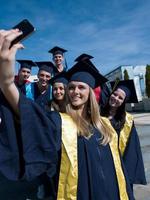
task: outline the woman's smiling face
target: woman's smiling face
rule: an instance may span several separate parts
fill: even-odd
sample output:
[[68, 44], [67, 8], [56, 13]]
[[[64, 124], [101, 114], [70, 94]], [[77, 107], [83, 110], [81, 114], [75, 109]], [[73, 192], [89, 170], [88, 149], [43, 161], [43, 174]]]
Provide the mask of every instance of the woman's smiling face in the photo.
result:
[[121, 89], [119, 88], [113, 92], [110, 97], [109, 101], [109, 105], [112, 107], [116, 108], [120, 107], [123, 103], [126, 97], [126, 95], [124, 91]]
[[53, 89], [53, 95], [54, 99], [59, 100], [63, 100], [64, 99], [65, 91], [64, 84], [62, 83], [57, 83], [59, 82], [55, 83], [54, 82]]
[[83, 107], [84, 109], [84, 105], [87, 103], [89, 96], [89, 91], [90, 93], [89, 87], [86, 83], [74, 81], [71, 81], [68, 86], [68, 94], [71, 104], [76, 107]]

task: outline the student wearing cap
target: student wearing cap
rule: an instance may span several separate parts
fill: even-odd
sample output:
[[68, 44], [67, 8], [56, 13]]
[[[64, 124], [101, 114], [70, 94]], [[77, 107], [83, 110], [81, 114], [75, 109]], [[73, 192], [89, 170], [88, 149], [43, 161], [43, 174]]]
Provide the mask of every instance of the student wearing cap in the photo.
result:
[[17, 61], [20, 65], [20, 70], [19, 68], [18, 74], [19, 75], [15, 76], [15, 81], [16, 85], [21, 91], [22, 92], [25, 94], [25, 84], [31, 82], [28, 80], [31, 74], [31, 70], [32, 66], [36, 66], [36, 64], [31, 60], [17, 60]]
[[[51, 79], [50, 78], [50, 83], [52, 86], [52, 98], [48, 103], [48, 104], [45, 109], [47, 112], [52, 111], [57, 111], [63, 113], [67, 112], [66, 111], [66, 105], [67, 101], [66, 96], [66, 90], [68, 82], [67, 75], [66, 77], [66, 72], [61, 72]], [[51, 182], [48, 178], [48, 177], [44, 175], [44, 176], [41, 177], [42, 184], [38, 187], [38, 190], [37, 195], [39, 198], [40, 199], [48, 198], [51, 194], [50, 190], [49, 188], [53, 187], [51, 186]]]
[[[102, 105], [101, 106], [105, 104], [106, 101], [108, 96], [109, 96], [110, 92], [106, 84], [107, 83], [102, 83], [104, 84], [100, 85], [96, 88], [94, 90], [95, 95], [98, 103]], [[82, 54], [75, 59], [75, 62], [83, 61], [89, 63], [92, 67], [93, 65], [93, 68], [99, 72], [92, 62], [91, 63], [91, 59], [95, 58], [94, 57], [85, 53]], [[109, 81], [107, 80], [107, 78], [105, 82]]]
[[[99, 109], [93, 90], [98, 85], [100, 84], [103, 77], [90, 66], [82, 62], [77, 63], [73, 68], [68, 71], [69, 82], [67, 95], [69, 101], [66, 108], [67, 114], [64, 114], [56, 112], [44, 113], [37, 104], [19, 93], [13, 82], [13, 72], [14, 67], [13, 62], [17, 48], [21, 48], [21, 43], [9, 48], [9, 40], [11, 46], [11, 41], [19, 35], [18, 30], [6, 32], [6, 36], [0, 35], [5, 40], [1, 43], [0, 82], [2, 91], [9, 105], [14, 111], [19, 116], [21, 128], [20, 134], [22, 139], [24, 164], [24, 178], [31, 179], [45, 172], [54, 182], [55, 187], [50, 187], [52, 199], [67, 199], [90, 200], [106, 199], [113, 200], [133, 200], [134, 198], [125, 172], [122, 166], [123, 164], [118, 151], [117, 145], [118, 143], [117, 138], [112, 135], [107, 124], [100, 116]], [[14, 140], [7, 144], [7, 136], [12, 133], [6, 132], [3, 143], [8, 145], [0, 143], [1, 153], [7, 155], [7, 157], [0, 156], [0, 164], [4, 161], [8, 160], [11, 165], [11, 169], [6, 161], [0, 166], [0, 170], [5, 174], [10, 170], [14, 173], [8, 173], [10, 179], [13, 174], [16, 178], [17, 172], [14, 168], [12, 157], [18, 157], [17, 152], [11, 152], [6, 146], [13, 145]], [[9, 58], [4, 64], [5, 57], [3, 57], [3, 45]], [[7, 47], [4, 43], [7, 42]], [[6, 152], [10, 153], [8, 156]], [[7, 66], [7, 71], [5, 70]]]
[[61, 72], [50, 80], [50, 84], [52, 85], [52, 98], [48, 103], [47, 111], [48, 110], [62, 112], [66, 112], [66, 105], [67, 101], [66, 96], [66, 90], [68, 82], [68, 80], [66, 76], [66, 72]]
[[126, 113], [125, 107], [126, 103], [138, 103], [138, 101], [134, 84], [133, 80], [122, 80], [124, 81], [119, 81], [116, 85], [115, 82], [111, 82], [111, 85], [113, 89], [108, 101], [107, 105], [103, 108], [101, 110], [101, 114], [106, 117], [106, 121], [110, 126], [113, 134], [116, 134], [118, 138], [118, 146], [120, 153], [122, 157], [129, 177], [131, 185], [136, 184], [146, 184], [146, 180], [145, 176], [144, 167], [142, 156], [139, 139], [134, 123], [134, 120], [132, 115], [127, 112]]
[[[58, 71], [53, 74], [56, 75], [56, 74], [67, 70], [67, 64], [66, 60], [64, 56], [64, 53], [68, 51], [60, 47], [54, 46], [56, 47], [54, 47], [48, 51], [48, 52], [52, 54], [53, 58], [53, 61], [55, 66], [57, 70]], [[65, 63], [65, 68], [64, 65], [64, 61]]]
[[38, 82], [31, 83], [26, 85], [26, 97], [27, 97], [33, 100], [38, 104], [39, 104], [44, 110], [48, 102], [51, 98], [52, 93], [51, 88], [49, 84], [49, 82], [52, 77], [53, 72], [56, 71], [54, 66], [52, 62], [48, 61], [42, 61], [40, 62], [36, 62], [36, 63], [39, 68], [38, 75], [37, 73], [38, 81]]

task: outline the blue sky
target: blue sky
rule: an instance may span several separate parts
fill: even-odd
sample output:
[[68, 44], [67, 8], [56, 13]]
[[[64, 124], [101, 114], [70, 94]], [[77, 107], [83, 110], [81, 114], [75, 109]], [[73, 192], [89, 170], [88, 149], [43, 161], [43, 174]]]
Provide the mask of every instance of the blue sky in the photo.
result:
[[9, 29], [25, 18], [29, 19], [36, 28], [36, 32], [29, 38], [23, 42], [25, 49], [18, 52], [17, 57], [19, 59], [31, 59], [35, 61], [46, 60], [52, 60], [48, 50], [54, 46], [61, 46], [68, 50], [66, 57], [69, 67], [71, 67], [74, 63], [75, 58], [82, 53], [86, 53], [90, 54], [94, 57], [93, 61], [101, 73], [105, 74], [109, 72], [120, 65], [141, 65], [150, 63], [150, 1], [148, 0], [70, 0], [32, 0], [28, 1], [12, 0], [2, 1], [0, 0], [1, 5], [0, 20], [0, 28]]

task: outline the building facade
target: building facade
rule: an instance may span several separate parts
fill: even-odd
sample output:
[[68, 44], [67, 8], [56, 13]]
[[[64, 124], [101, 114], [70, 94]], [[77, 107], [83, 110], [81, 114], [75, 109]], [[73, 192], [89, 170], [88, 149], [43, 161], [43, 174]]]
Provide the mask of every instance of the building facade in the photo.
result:
[[146, 93], [145, 78], [146, 69], [146, 65], [139, 65], [135, 66], [129, 65], [122, 65], [105, 75], [108, 79], [109, 81], [113, 81], [117, 79], [124, 80], [125, 73], [125, 69], [128, 73], [129, 79], [133, 79], [135, 84], [137, 94], [138, 98], [139, 101], [143, 101], [141, 100], [146, 97]]

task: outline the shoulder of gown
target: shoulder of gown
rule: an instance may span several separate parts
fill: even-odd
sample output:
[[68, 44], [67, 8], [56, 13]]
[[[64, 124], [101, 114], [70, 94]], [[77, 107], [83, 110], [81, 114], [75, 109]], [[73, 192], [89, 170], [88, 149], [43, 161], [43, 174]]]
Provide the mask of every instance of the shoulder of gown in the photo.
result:
[[146, 182], [144, 166], [142, 154], [139, 138], [137, 131], [134, 125], [135, 124], [133, 124], [130, 135], [128, 143], [123, 157], [123, 160], [129, 176], [130, 182], [133, 184], [146, 184]]
[[7, 102], [7, 101], [1, 91], [0, 92], [0, 115], [1, 119], [0, 128], [0, 170], [3, 175], [8, 178], [12, 180], [17, 180], [19, 177], [21, 172], [20, 168], [21, 162], [21, 158], [19, 152], [19, 140], [18, 130], [16, 130], [16, 126], [14, 118], [14, 114], [11, 108]]
[[25, 170], [27, 179], [33, 178], [47, 171], [48, 175], [50, 177], [54, 175], [56, 171], [56, 167], [58, 160], [58, 151], [60, 150], [61, 146], [61, 119], [59, 113], [55, 112], [49, 112], [45, 113], [41, 107], [29, 99], [26, 98], [22, 95], [20, 95], [19, 107], [20, 113], [21, 133], [23, 144], [23, 151], [25, 163]]

